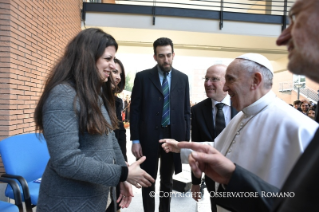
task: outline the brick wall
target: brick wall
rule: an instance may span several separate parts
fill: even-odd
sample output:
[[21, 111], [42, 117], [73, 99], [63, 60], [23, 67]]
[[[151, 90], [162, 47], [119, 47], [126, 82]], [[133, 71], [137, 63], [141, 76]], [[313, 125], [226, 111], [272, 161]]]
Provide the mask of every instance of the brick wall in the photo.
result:
[[46, 78], [47, 73], [64, 51], [64, 48], [70, 39], [76, 35], [81, 29], [80, 11], [82, 6], [82, 0], [56, 0], [52, 1], [42, 0], [0, 0], [0, 140], [12, 135], [33, 132], [35, 128], [33, 118], [34, 109], [42, 89], [43, 83]]

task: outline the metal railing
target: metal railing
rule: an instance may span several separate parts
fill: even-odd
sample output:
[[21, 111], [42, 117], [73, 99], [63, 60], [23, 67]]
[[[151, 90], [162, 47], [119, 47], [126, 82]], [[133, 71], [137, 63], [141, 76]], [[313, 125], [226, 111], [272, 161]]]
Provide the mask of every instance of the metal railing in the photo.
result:
[[161, 7], [167, 7], [182, 8], [204, 10], [209, 10], [231, 12], [246, 13], [257, 14], [280, 15], [287, 15], [287, 12], [295, 1], [296, 0], [259, 0], [255, 1], [251, 0], [177, 0], [170, 2], [171, 1], [159, 0], [116, 0], [112, 1], [100, 0], [83, 0], [83, 2], [92, 3], [110, 3], [128, 5], [152, 6]]
[[279, 83], [279, 91], [282, 92], [288, 92], [293, 90], [297, 92], [297, 93], [302, 95], [308, 99], [312, 99], [311, 100], [316, 102], [319, 101], [319, 99], [318, 92], [306, 87], [305, 88], [305, 83], [301, 83], [297, 84], [290, 82], [281, 82], [283, 83]]
[[[131, 6], [136, 8], [129, 9], [129, 11], [137, 11], [136, 7], [149, 7], [149, 8], [143, 11], [142, 14], [149, 14], [151, 9], [151, 14], [153, 17], [153, 25], [155, 25], [155, 17], [158, 15], [162, 15], [188, 17], [193, 15], [196, 13], [195, 18], [207, 18], [211, 19], [213, 14], [213, 19], [220, 19], [219, 29], [223, 29], [223, 20], [228, 20], [243, 21], [265, 23], [277, 23], [282, 24], [282, 30], [284, 30], [288, 24], [287, 13], [296, 0], [256, 0], [258, 1], [250, 0], [176, 0], [173, 2], [162, 0], [161, 1], [155, 0], [83, 0], [84, 4], [82, 12], [82, 20], [85, 20], [85, 14], [87, 9], [85, 4], [95, 3], [109, 3], [107, 4], [111, 9], [110, 5], [120, 5], [125, 6], [127, 10], [127, 6]], [[100, 7], [95, 9], [102, 12]], [[117, 7], [114, 12], [119, 11]], [[184, 8], [184, 12], [180, 10]]]
[[318, 94], [319, 93], [311, 89], [307, 88], [300, 88], [300, 94], [302, 94], [307, 98], [312, 100], [316, 102], [319, 100]]
[[293, 83], [289, 82], [283, 82], [279, 83], [279, 90], [280, 92], [291, 91], [293, 90]]

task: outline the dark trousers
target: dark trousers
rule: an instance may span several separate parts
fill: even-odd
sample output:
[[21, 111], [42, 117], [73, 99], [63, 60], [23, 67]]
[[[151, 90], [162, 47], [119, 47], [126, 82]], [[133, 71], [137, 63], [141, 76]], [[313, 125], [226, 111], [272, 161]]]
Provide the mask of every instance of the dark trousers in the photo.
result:
[[206, 186], [210, 196], [211, 208], [211, 211], [213, 212], [217, 212], [216, 202], [214, 197], [212, 197], [213, 195], [213, 193], [210, 195], [210, 193], [215, 191], [215, 182], [211, 179], [205, 175], [205, 178]]
[[[172, 175], [173, 177], [174, 169], [173, 153], [166, 153], [162, 148], [160, 144], [159, 148], [160, 168], [160, 189], [159, 193], [160, 198], [159, 207], [159, 212], [170, 212], [170, 204], [171, 200], [170, 196], [170, 192], [172, 192], [173, 182]], [[150, 197], [150, 192], [155, 192], [155, 182], [151, 187], [143, 188], [142, 187], [143, 205], [145, 212], [155, 212], [155, 196]], [[161, 134], [160, 138], [170, 138], [171, 136], [170, 127], [161, 128]], [[158, 164], [154, 164], [156, 167], [156, 173], [157, 175]]]

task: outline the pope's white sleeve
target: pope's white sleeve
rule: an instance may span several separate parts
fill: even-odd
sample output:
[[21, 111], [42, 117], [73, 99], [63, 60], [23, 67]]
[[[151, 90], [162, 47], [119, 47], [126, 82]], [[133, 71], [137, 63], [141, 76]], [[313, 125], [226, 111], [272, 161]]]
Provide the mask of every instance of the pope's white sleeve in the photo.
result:
[[208, 142], [203, 142], [203, 144], [209, 145], [213, 147], [214, 147], [214, 142], [208, 141], [210, 142], [206, 141]]
[[186, 149], [184, 148], [180, 150], [180, 155], [182, 164], [186, 164], [190, 163], [188, 161], [188, 157], [191, 153], [193, 150], [189, 149]]
[[[189, 162], [188, 163], [188, 158], [191, 153], [194, 150], [190, 149], [182, 148], [180, 151], [180, 156], [182, 164], [188, 164]], [[214, 142], [203, 142], [200, 144], [209, 145], [213, 147], [214, 147]]]

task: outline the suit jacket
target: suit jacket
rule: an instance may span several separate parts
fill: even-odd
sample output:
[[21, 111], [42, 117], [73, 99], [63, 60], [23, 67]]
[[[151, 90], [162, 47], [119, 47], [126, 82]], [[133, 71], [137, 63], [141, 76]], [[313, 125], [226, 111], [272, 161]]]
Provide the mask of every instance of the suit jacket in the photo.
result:
[[[130, 124], [131, 140], [139, 140], [142, 147], [143, 154], [146, 156], [146, 160], [142, 165], [143, 169], [149, 173], [154, 179], [156, 176], [156, 166], [153, 165], [158, 163], [159, 144], [162, 114], [164, 97], [159, 79], [157, 65], [154, 68], [142, 71], [136, 74], [131, 97], [131, 111]], [[172, 69], [171, 77], [170, 98], [170, 117], [171, 137], [178, 141], [188, 141], [190, 138], [190, 108], [189, 89], [188, 76], [175, 69]], [[182, 168], [179, 154], [174, 153], [175, 174], [181, 172]]]
[[[192, 120], [191, 118], [192, 132], [192, 141], [195, 142], [212, 141], [216, 138], [216, 134], [214, 124], [214, 118], [212, 112], [212, 99], [208, 98], [204, 100], [195, 105], [191, 108], [191, 114]], [[200, 184], [201, 180], [200, 178], [196, 178], [192, 173], [192, 184], [196, 185]], [[231, 118], [233, 118], [238, 112], [235, 108], [231, 107]], [[212, 188], [212, 192], [216, 189]]]
[[[226, 188], [226, 192], [238, 192], [242, 191], [255, 192], [259, 192], [259, 198], [218, 198], [217, 204], [229, 209], [236, 211], [249, 211], [253, 212], [256, 211], [261, 212], [272, 211], [276, 212], [305, 211], [318, 211], [319, 205], [318, 197], [319, 185], [318, 181], [319, 177], [319, 128], [316, 132], [314, 137], [291, 171], [281, 190], [265, 182], [255, 175], [237, 165], [230, 181]], [[288, 194], [292, 197], [278, 198], [265, 197], [262, 192], [263, 192], [280, 192], [283, 194]], [[220, 191], [224, 190], [220, 186]]]

